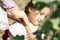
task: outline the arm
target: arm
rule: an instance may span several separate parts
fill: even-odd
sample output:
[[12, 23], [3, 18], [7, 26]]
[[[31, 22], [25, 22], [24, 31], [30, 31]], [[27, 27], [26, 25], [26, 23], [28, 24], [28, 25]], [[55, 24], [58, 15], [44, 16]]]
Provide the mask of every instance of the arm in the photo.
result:
[[5, 8], [7, 12], [8, 11], [15, 19], [22, 18], [27, 26], [28, 24], [29, 26], [29, 21], [27, 15], [23, 12], [25, 11], [20, 10], [18, 6], [12, 1], [14, 0], [0, 0], [4, 3], [2, 3], [3, 8]]
[[16, 19], [22, 18], [27, 26], [28, 24], [29, 26], [29, 21], [27, 15], [23, 12], [25, 11], [20, 10], [18, 7], [18, 6], [13, 7], [15, 8], [10, 9], [6, 9], [8, 13], [9, 12], [10, 12], [12, 16]]

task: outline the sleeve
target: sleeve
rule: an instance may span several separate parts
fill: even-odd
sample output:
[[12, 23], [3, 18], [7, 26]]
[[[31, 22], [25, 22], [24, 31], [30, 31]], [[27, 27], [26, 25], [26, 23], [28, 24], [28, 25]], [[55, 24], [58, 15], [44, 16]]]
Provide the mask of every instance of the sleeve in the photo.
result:
[[7, 9], [12, 8], [16, 5], [15, 4], [13, 0], [12, 0], [1, 0], [2, 2], [3, 9], [4, 8], [9, 8]]

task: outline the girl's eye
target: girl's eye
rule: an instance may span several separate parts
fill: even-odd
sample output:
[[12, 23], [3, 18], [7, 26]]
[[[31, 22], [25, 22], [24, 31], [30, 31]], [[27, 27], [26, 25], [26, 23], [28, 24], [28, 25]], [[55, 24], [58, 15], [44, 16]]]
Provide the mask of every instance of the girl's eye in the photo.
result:
[[44, 15], [44, 13], [42, 12], [40, 12], [40, 15]]

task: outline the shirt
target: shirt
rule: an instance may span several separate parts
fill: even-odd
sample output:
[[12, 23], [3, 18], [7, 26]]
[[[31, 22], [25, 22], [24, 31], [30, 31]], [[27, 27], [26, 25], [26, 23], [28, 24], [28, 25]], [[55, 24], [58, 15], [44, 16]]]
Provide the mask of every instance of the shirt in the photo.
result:
[[4, 30], [8, 29], [9, 24], [8, 23], [7, 13], [0, 7], [0, 30]]
[[2, 1], [2, 7], [5, 8], [12, 8], [16, 5], [15, 4], [13, 0], [1, 0], [0, 1]]
[[[5, 30], [8, 29], [8, 25], [9, 27], [8, 22], [7, 14], [1, 7], [1, 5], [0, 8], [0, 28], [1, 30]], [[12, 0], [0, 0], [2, 3], [1, 4], [3, 8], [9, 8], [7, 9], [14, 7], [15, 5], [14, 1]]]

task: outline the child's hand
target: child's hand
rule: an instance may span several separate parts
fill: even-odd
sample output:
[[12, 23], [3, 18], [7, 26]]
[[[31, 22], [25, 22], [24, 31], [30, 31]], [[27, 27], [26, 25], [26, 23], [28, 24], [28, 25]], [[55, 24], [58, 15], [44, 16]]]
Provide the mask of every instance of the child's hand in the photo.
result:
[[32, 33], [27, 33], [27, 39], [30, 40], [37, 40], [36, 35], [35, 35]]

